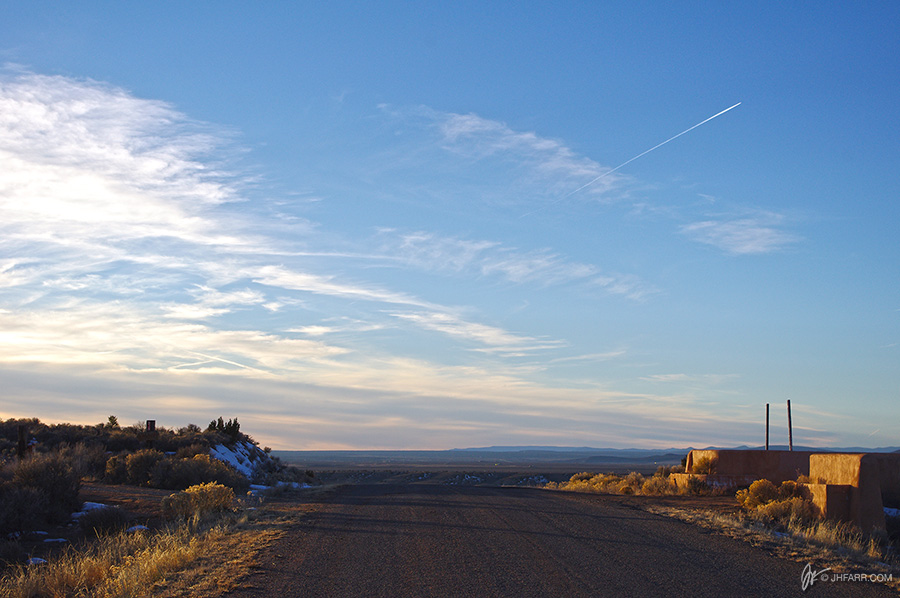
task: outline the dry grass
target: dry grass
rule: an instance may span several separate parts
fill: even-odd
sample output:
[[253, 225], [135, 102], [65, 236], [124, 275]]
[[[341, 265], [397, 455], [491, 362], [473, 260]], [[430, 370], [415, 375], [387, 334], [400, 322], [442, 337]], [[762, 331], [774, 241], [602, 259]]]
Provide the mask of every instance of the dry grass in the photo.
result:
[[259, 552], [285, 533], [293, 518], [281, 516], [260, 509], [234, 513], [221, 513], [181, 520], [155, 532], [122, 533], [101, 537], [87, 544], [70, 548], [44, 565], [18, 566], [0, 580], [0, 598], [31, 598], [81, 596], [94, 598], [157, 597], [204, 597], [217, 596], [237, 586], [239, 580], [250, 571]]
[[893, 574], [893, 581], [885, 584], [900, 592], [900, 568], [884, 538], [877, 534], [865, 535], [852, 525], [823, 520], [805, 520], [801, 518], [791, 518], [784, 524], [778, 525], [755, 516], [742, 513], [716, 513], [700, 509], [689, 509], [657, 505], [645, 505], [644, 509], [657, 514], [677, 518], [747, 542], [786, 558], [802, 563], [815, 562], [818, 568], [830, 567], [836, 572]]
[[673, 468], [661, 467], [652, 477], [644, 477], [641, 473], [633, 472], [623, 476], [610, 473], [595, 473], [584, 472], [573, 475], [568, 481], [556, 483], [550, 482], [541, 487], [547, 489], [591, 493], [629, 495], [662, 496], [678, 494], [705, 495], [721, 495], [721, 491], [708, 485], [696, 478], [692, 478], [687, 488], [679, 490], [668, 476]]

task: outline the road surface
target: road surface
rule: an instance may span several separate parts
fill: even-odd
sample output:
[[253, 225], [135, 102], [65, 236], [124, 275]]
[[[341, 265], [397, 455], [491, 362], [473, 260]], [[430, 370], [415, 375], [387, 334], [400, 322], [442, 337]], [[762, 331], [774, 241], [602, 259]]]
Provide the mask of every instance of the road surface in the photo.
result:
[[712, 597], [735, 596], [897, 596], [881, 584], [857, 582], [832, 583], [817, 581], [805, 592], [801, 591], [802, 563], [779, 559], [744, 542], [716, 534], [693, 525], [630, 508], [608, 497], [528, 489], [427, 485], [372, 485], [347, 486], [329, 499], [261, 558], [261, 567], [245, 581], [245, 587], [228, 594], [229, 598], [288, 597], [511, 597], [520, 598], [558, 596], [564, 598], [616, 596]]

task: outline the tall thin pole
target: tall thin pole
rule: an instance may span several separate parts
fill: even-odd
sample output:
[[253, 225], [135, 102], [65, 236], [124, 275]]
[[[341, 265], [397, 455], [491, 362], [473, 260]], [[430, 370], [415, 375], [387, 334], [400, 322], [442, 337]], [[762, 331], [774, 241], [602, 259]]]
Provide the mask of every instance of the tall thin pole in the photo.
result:
[[769, 451], [769, 422], [770, 406], [768, 402], [766, 405], [766, 417], [765, 440], [765, 450]]
[[788, 427], [789, 429], [789, 451], [793, 451], [792, 429], [791, 412], [791, 408], [790, 399], [788, 399], [787, 402]]

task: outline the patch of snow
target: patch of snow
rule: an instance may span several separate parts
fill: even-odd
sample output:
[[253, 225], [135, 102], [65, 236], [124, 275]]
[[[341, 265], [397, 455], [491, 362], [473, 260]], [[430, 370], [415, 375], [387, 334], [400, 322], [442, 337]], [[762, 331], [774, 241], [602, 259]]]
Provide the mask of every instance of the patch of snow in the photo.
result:
[[258, 461], [264, 456], [268, 458], [258, 447], [246, 441], [236, 442], [232, 447], [221, 445], [217, 445], [210, 448], [210, 456], [226, 463], [230, 465], [246, 477], [251, 478], [256, 468]]
[[82, 508], [82, 510], [78, 512], [72, 514], [72, 519], [77, 519], [81, 517], [91, 511], [96, 510], [102, 509], [109, 508], [109, 505], [104, 504], [100, 503], [90, 502], [84, 502]]
[[31, 533], [35, 535], [48, 535], [50, 534], [46, 531], [32, 531]]
[[886, 516], [893, 517], [900, 517], [900, 509], [896, 509], [892, 508], [884, 507], [884, 511]]
[[127, 532], [132, 533], [140, 531], [147, 531], [150, 529], [146, 526], [142, 525], [137, 525], [130, 527], [125, 530]]
[[259, 493], [276, 488], [287, 488], [298, 489], [311, 488], [311, 485], [304, 483], [280, 481], [274, 486], [270, 486], [258, 484], [250, 484], [249, 489], [250, 487], [249, 493], [256, 497]]
[[33, 558], [29, 558], [26, 562], [27, 565], [34, 565], [45, 564], [48, 562], [44, 559], [36, 557], [31, 557]]
[[45, 543], [63, 543], [68, 542], [68, 540], [63, 538], [50, 538], [42, 540]]

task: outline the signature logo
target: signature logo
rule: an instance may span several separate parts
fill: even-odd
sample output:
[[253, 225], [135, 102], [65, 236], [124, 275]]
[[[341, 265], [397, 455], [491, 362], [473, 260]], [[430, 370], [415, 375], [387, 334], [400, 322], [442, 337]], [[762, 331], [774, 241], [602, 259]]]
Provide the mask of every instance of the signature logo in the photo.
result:
[[812, 586], [816, 580], [827, 581], [828, 577], [826, 574], [832, 568], [827, 568], [817, 571], [813, 569], [811, 563], [807, 563], [807, 564], [802, 571], [801, 576], [801, 581], [802, 591], [806, 591], [808, 587]]

